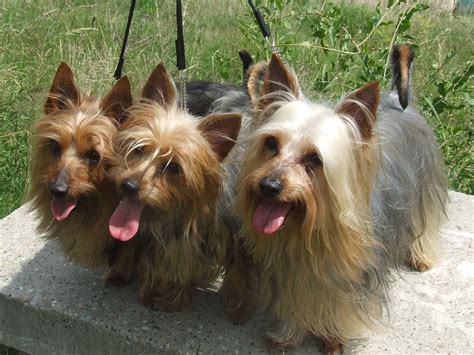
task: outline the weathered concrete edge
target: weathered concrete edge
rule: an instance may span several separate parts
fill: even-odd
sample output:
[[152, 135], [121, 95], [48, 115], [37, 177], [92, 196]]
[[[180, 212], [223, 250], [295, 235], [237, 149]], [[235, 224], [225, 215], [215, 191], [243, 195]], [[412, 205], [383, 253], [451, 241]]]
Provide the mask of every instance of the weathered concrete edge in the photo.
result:
[[[112, 354], [111, 348], [114, 354], [147, 353], [178, 353], [170, 349], [161, 348], [130, 337], [121, 337], [114, 333], [92, 323], [83, 321], [60, 313], [35, 307], [4, 295], [0, 293], [0, 302], [2, 311], [0, 317], [0, 342], [13, 348], [30, 353], [39, 354]], [[18, 314], [22, 314], [22, 318], [18, 318]], [[8, 331], [1, 330], [8, 329]]]
[[[36, 353], [82, 354], [99, 353], [105, 354], [116, 353], [174, 353], [181, 352], [196, 353], [200, 347], [195, 342], [193, 347], [184, 347], [180, 348], [179, 344], [158, 339], [149, 339], [144, 336], [135, 337], [127, 332], [117, 331], [105, 324], [98, 323], [94, 320], [89, 321], [76, 317], [68, 312], [59, 312], [17, 297], [6, 292], [0, 294], [0, 342], [18, 349]], [[371, 353], [384, 349], [394, 351], [399, 350], [420, 351], [416, 348], [403, 346], [401, 350], [393, 346], [400, 341], [405, 342], [410, 338], [410, 344], [416, 345], [416, 340], [411, 337], [436, 333], [432, 331], [427, 332], [422, 329], [409, 329], [414, 321], [408, 309], [400, 307], [393, 312], [400, 312], [411, 320], [403, 325], [403, 332], [398, 334], [394, 331], [388, 338], [380, 337], [372, 337], [368, 348], [359, 350], [363, 353]], [[464, 223], [456, 223], [456, 231], [452, 225], [448, 232], [462, 236], [463, 240], [472, 239], [473, 234], [465, 231], [472, 231], [472, 208], [474, 201], [474, 197], [450, 192], [453, 201], [460, 198], [469, 203], [452, 206], [450, 221], [458, 220]], [[411, 276], [416, 279], [416, 289], [409, 289], [409, 293], [396, 292], [396, 296], [403, 296], [404, 301], [403, 305], [409, 305], [406, 300], [420, 300], [417, 296], [425, 297], [430, 295], [432, 281], [427, 281], [431, 273]], [[260, 346], [247, 348], [241, 343], [235, 347], [227, 347], [226, 351], [219, 351], [219, 347], [217, 337], [211, 338], [216, 340], [215, 345], [203, 346], [202, 350], [206, 352], [226, 352], [243, 351], [261, 352]], [[468, 339], [463, 340], [464, 345], [460, 348], [455, 345], [462, 339], [454, 339], [444, 336], [444, 332], [437, 335], [444, 339], [442, 343], [451, 339], [455, 342], [454, 347], [424, 347], [423, 351], [430, 349], [434, 352], [472, 349]], [[464, 318], [460, 319], [450, 318], [457, 323], [461, 321], [467, 329], [472, 328], [472, 319]], [[313, 346], [300, 348], [301, 352], [308, 353], [318, 349]], [[245, 327], [229, 333], [231, 338], [245, 329]], [[391, 320], [395, 323], [402, 321], [402, 316], [398, 315]], [[254, 334], [256, 342], [260, 343], [263, 334]], [[441, 282], [451, 283], [449, 279], [437, 279]], [[417, 319], [426, 321], [425, 314]], [[425, 346], [430, 343], [429, 339], [424, 339]], [[140, 326], [135, 321], [129, 325]], [[198, 321], [192, 315], [190, 321]], [[425, 281], [430, 287], [426, 290]], [[7, 250], [0, 248], [0, 253]], [[441, 267], [433, 272], [441, 271]], [[5, 236], [9, 235], [7, 229]], [[413, 332], [412, 336], [408, 334]]]

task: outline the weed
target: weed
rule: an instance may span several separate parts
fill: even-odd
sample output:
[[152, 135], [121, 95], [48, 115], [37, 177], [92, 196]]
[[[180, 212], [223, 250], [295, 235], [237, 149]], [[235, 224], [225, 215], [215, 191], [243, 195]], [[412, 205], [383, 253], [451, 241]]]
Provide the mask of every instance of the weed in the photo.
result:
[[[410, 43], [416, 47], [417, 54], [414, 77], [418, 105], [433, 126], [442, 147], [452, 188], [461, 192], [474, 193], [474, 167], [472, 147], [473, 135], [472, 62], [472, 44], [469, 40], [474, 26], [472, 18], [432, 12], [424, 5], [403, 0], [390, 0], [374, 9], [334, 4], [328, 1], [278, 0], [255, 1], [269, 22], [283, 56], [295, 68], [308, 95], [335, 100], [348, 91], [369, 81], [379, 79], [386, 88], [390, 81], [387, 58], [392, 43]], [[0, 121], [0, 216], [6, 215], [23, 202], [28, 179], [28, 134], [31, 123], [38, 117], [55, 71], [60, 61], [67, 61], [76, 73], [79, 85], [99, 94], [104, 93], [110, 89], [128, 12], [128, 2], [82, 0], [78, 1], [40, 0], [24, 5], [24, 1], [12, 0], [3, 3], [0, 13], [0, 35], [3, 40], [0, 46]], [[259, 59], [267, 59], [270, 52], [258, 29], [246, 1], [184, 0], [185, 38], [189, 79], [197, 78], [241, 83], [241, 65], [237, 55], [239, 49], [246, 48]], [[174, 46], [175, 32], [174, 3], [162, 0], [138, 1], [132, 25], [124, 74], [129, 76], [137, 94], [148, 74], [162, 60], [170, 70], [174, 68]]]
[[[473, 120], [472, 78], [474, 69], [471, 60], [472, 44], [462, 45], [456, 42], [474, 28], [469, 18], [430, 13], [429, 6], [416, 2], [408, 4], [407, 0], [388, 0], [383, 7], [380, 2], [373, 11], [363, 7], [358, 8], [322, 1], [308, 5], [300, 1], [278, 0], [260, 1], [260, 6], [274, 32], [282, 31], [283, 35], [276, 34], [278, 45], [284, 57], [295, 69], [312, 96], [322, 96], [337, 100], [343, 94], [372, 80], [380, 80], [383, 87], [390, 87], [389, 52], [395, 43], [409, 43], [416, 50], [415, 76], [414, 80], [415, 90], [418, 94], [417, 106], [428, 119], [434, 129], [443, 152], [452, 189], [474, 195]], [[246, 39], [265, 49], [257, 26], [245, 26], [245, 22], [241, 19], [240, 28]]]

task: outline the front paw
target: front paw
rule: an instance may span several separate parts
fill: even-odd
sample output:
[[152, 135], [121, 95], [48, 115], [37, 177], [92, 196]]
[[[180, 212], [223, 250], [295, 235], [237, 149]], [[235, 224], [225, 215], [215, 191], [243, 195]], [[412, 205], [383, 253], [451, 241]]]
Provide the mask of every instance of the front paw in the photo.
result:
[[158, 296], [152, 292], [140, 292], [138, 299], [140, 304], [145, 307], [155, 311], [159, 310], [159, 307]]
[[102, 278], [102, 284], [106, 287], [118, 287], [123, 286], [130, 283], [131, 282], [130, 278], [125, 275], [118, 273], [113, 270], [109, 270]]
[[227, 310], [227, 318], [229, 322], [235, 325], [241, 325], [245, 323], [255, 314], [256, 310], [256, 303], [251, 301], [250, 302], [242, 301], [238, 305]]
[[294, 322], [278, 321], [271, 330], [267, 332], [267, 339], [266, 343], [267, 349], [271, 352], [284, 352], [290, 350], [295, 349], [299, 347], [303, 341], [306, 335], [306, 331], [301, 328], [297, 327]]
[[281, 342], [271, 338], [267, 338], [266, 341], [266, 347], [269, 352], [274, 353], [280, 353], [295, 349], [297, 346], [288, 342]]
[[166, 285], [166, 287], [161, 287], [157, 290], [149, 291], [140, 293], [139, 301], [143, 305], [154, 310], [161, 310], [167, 312], [178, 312], [191, 308], [193, 300], [193, 288], [188, 285], [184, 286], [180, 285]]
[[335, 340], [330, 340], [321, 338], [320, 341], [321, 350], [323, 354], [333, 355], [338, 354], [343, 354], [344, 350], [344, 348], [343, 344]]
[[406, 263], [409, 268], [414, 271], [423, 272], [427, 271], [431, 269], [433, 265], [430, 263], [419, 260], [415, 257], [413, 256], [409, 259], [408, 259]]

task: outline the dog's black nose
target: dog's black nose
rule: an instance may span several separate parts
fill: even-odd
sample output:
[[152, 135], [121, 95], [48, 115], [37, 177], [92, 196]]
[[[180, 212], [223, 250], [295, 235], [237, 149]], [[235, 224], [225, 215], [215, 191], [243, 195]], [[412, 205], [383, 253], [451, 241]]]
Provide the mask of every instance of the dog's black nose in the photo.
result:
[[68, 185], [64, 180], [60, 179], [57, 180], [49, 183], [48, 187], [51, 194], [55, 197], [62, 198], [67, 196], [68, 192]]
[[279, 195], [283, 189], [282, 185], [279, 179], [278, 178], [270, 177], [264, 177], [260, 182], [260, 190], [264, 197], [269, 198], [273, 198]]
[[68, 193], [69, 187], [68, 183], [69, 177], [68, 171], [65, 169], [61, 169], [55, 180], [49, 183], [48, 188], [52, 196], [59, 198], [67, 197]]
[[139, 189], [139, 185], [138, 184], [135, 180], [127, 179], [123, 181], [121, 185], [121, 188], [124, 194], [129, 194], [127, 195], [135, 194], [137, 193]]

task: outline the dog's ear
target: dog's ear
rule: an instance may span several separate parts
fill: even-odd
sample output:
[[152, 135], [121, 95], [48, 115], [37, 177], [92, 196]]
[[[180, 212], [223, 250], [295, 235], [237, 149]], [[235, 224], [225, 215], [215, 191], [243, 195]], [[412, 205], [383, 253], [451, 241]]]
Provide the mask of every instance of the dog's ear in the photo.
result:
[[156, 102], [165, 108], [169, 108], [177, 104], [177, 91], [174, 83], [172, 79], [165, 69], [164, 65], [161, 62], [153, 71], [143, 89], [142, 94], [142, 98], [148, 99]]
[[101, 106], [106, 115], [114, 119], [120, 123], [124, 120], [126, 111], [132, 104], [131, 86], [128, 77], [124, 76], [116, 83], [107, 95], [103, 98], [101, 102]]
[[244, 89], [248, 91], [247, 89], [251, 66], [255, 64], [253, 59], [250, 53], [244, 49], [243, 49], [238, 52], [243, 66], [243, 85]]
[[376, 114], [380, 97], [380, 90], [379, 81], [374, 81], [361, 88], [356, 90], [344, 97], [336, 107], [336, 113], [342, 114], [351, 117], [357, 125], [363, 139], [367, 140], [372, 137], [372, 131], [376, 118]]
[[261, 97], [260, 101], [263, 101], [263, 105], [266, 106], [274, 101], [279, 99], [278, 95], [271, 95], [280, 92], [289, 93], [296, 97], [300, 97], [300, 89], [298, 81], [295, 74], [287, 68], [278, 55], [272, 54], [271, 60], [266, 71], [265, 77], [260, 95]]
[[77, 106], [80, 101], [80, 92], [75, 82], [73, 74], [71, 69], [65, 62], [61, 62], [57, 70], [47, 99], [44, 108], [44, 112], [48, 114], [58, 110], [65, 109], [70, 101]]
[[268, 63], [258, 63], [250, 66], [247, 71], [244, 81], [245, 86], [246, 90], [249, 95], [254, 106], [257, 104], [261, 94], [263, 82], [265, 78], [268, 68]]
[[229, 113], [227, 114], [214, 114], [206, 117], [200, 121], [199, 126], [200, 131], [201, 131], [211, 145], [213, 150], [221, 161], [225, 158], [235, 144], [241, 127], [241, 115], [237, 114]]

